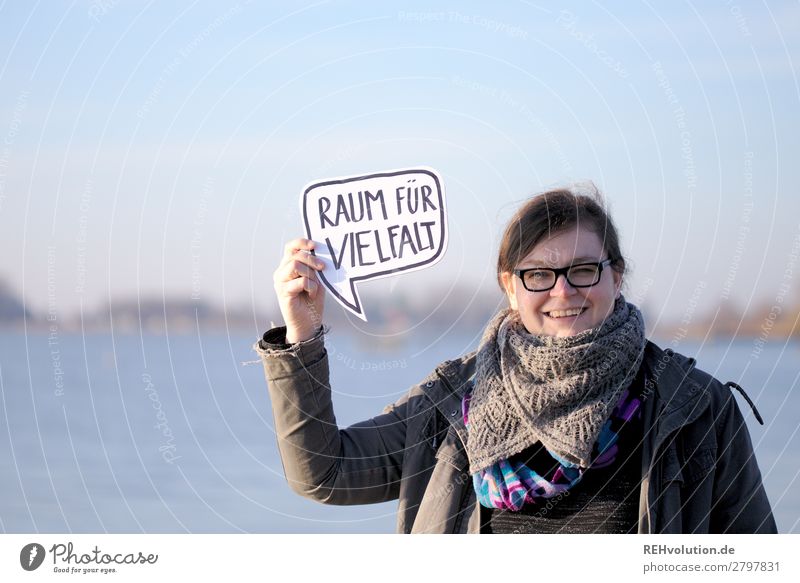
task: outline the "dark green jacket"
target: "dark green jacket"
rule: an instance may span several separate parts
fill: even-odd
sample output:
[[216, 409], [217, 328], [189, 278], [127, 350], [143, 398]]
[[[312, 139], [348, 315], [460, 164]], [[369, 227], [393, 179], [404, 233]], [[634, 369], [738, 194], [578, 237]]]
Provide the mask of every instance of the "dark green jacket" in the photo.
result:
[[[478, 533], [480, 512], [468, 470], [461, 400], [475, 368], [475, 353], [444, 363], [380, 415], [344, 429], [338, 428], [331, 401], [328, 360], [321, 332], [311, 340], [289, 346], [283, 344], [286, 329], [278, 328], [269, 331], [255, 346], [263, 361], [269, 388], [280, 452], [289, 486], [298, 494], [329, 504], [367, 504], [399, 499], [397, 531], [401, 533]], [[643, 446], [639, 533], [773, 533], [777, 531], [746, 426], [731, 391], [711, 376], [694, 367], [694, 361], [648, 342], [644, 357], [645, 377], [643, 416], [645, 430]]]

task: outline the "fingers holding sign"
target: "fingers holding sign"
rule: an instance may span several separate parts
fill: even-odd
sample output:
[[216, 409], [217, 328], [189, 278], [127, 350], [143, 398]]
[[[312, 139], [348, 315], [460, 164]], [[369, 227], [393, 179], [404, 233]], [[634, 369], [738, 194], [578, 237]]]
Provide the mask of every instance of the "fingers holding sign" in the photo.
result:
[[[280, 268], [276, 273], [277, 282], [286, 282], [295, 283], [299, 280], [306, 280], [308, 283], [316, 281], [316, 270], [324, 268], [324, 264], [309, 252], [313, 249], [313, 242], [304, 239], [300, 239], [287, 245], [283, 261]], [[312, 288], [306, 285], [301, 288], [309, 292]], [[302, 244], [305, 247], [297, 247]]]
[[314, 242], [307, 239], [295, 239], [286, 244], [281, 263], [274, 273], [274, 285], [278, 299], [280, 309], [287, 327], [286, 342], [293, 343], [311, 338], [322, 323], [322, 316], [324, 305], [324, 292], [316, 272], [324, 268], [324, 264], [310, 252], [314, 249]]

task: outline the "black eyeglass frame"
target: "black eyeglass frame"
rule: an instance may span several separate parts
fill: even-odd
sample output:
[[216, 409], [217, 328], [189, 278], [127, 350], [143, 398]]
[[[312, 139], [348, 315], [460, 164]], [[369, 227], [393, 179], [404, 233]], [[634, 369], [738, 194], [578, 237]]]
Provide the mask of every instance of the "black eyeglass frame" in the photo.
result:
[[[513, 274], [519, 277], [522, 282], [525, 289], [531, 292], [537, 292], [548, 291], [554, 288], [558, 280], [559, 275], [563, 274], [568, 284], [574, 288], [583, 288], [592, 287], [598, 284], [601, 280], [604, 267], [617, 261], [612, 257], [600, 262], [591, 262], [576, 264], [561, 268], [549, 268], [539, 267], [513, 270]], [[568, 273], [573, 268], [590, 265], [598, 267], [598, 272], [597, 279], [593, 284], [580, 285], [576, 285], [569, 280]], [[525, 282], [525, 274], [531, 271], [548, 271], [554, 273], [555, 277], [551, 286], [546, 288], [538, 289], [529, 289]]]

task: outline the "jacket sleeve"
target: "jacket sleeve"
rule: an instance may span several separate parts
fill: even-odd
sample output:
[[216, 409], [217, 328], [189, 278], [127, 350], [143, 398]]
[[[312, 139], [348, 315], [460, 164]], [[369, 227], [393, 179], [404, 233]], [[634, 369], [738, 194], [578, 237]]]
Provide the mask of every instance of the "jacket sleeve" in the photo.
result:
[[383, 414], [343, 429], [338, 428], [332, 405], [327, 353], [325, 349], [322, 329], [310, 340], [292, 345], [283, 344], [285, 327], [268, 331], [254, 347], [261, 357], [267, 379], [279, 449], [286, 477], [290, 486], [296, 493], [323, 503], [345, 505], [384, 502], [398, 497], [406, 429], [407, 396], [385, 409]]
[[722, 407], [716, 424], [717, 432], [718, 456], [715, 477], [712, 509], [710, 519], [710, 533], [776, 533], [777, 529], [769, 501], [763, 486], [761, 475], [754, 453], [748, 429], [732, 392], [725, 387]]

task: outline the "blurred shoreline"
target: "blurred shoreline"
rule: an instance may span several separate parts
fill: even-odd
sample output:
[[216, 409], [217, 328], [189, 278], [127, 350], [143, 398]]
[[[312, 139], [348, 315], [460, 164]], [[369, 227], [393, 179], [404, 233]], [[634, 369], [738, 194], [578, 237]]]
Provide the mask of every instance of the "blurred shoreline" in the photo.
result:
[[[104, 305], [80, 313], [56, 311], [53, 307], [43, 312], [30, 311], [8, 287], [0, 282], [0, 330], [41, 333], [104, 333], [112, 331], [116, 333], [181, 334], [265, 330], [274, 322], [281, 322], [281, 316], [276, 306], [266, 308], [242, 305], [222, 307], [198, 300], [175, 298], [116, 298]], [[365, 293], [363, 302], [369, 306], [368, 323], [355, 319], [330, 301], [325, 316], [326, 324], [339, 330], [361, 331], [388, 345], [402, 343], [406, 336], [425, 330], [444, 332], [466, 332], [479, 334], [492, 315], [505, 306], [504, 298], [499, 294], [467, 288], [450, 287], [445, 290], [430, 290], [427, 296], [431, 301], [412, 300], [401, 293], [373, 297]], [[678, 320], [650, 317], [648, 306], [642, 306], [649, 336], [670, 340], [751, 339], [764, 342], [800, 338], [800, 305], [775, 305], [759, 304], [745, 313], [722, 301], [716, 308]]]

